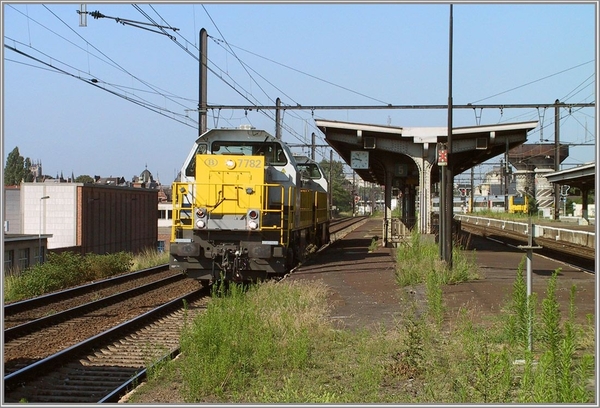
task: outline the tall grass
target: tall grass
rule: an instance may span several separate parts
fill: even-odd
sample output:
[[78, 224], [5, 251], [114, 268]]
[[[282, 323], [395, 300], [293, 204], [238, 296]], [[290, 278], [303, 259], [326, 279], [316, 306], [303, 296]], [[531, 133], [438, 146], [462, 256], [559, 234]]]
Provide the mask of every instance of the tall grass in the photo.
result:
[[169, 263], [169, 258], [170, 256], [168, 252], [160, 252], [155, 249], [144, 249], [139, 253], [133, 256], [132, 262], [130, 270], [133, 271], [145, 269]]
[[570, 293], [569, 314], [563, 324], [556, 296], [557, 277], [560, 269], [556, 269], [553, 273], [547, 284], [546, 296], [543, 300], [538, 333], [533, 337], [539, 340], [539, 357], [536, 365], [532, 354], [527, 354], [527, 364], [525, 368], [524, 379], [519, 395], [520, 400], [526, 402], [556, 402], [560, 403], [573, 402], [581, 403], [590, 402], [591, 394], [586, 387], [586, 382], [593, 373], [594, 356], [585, 352], [577, 356], [577, 350], [580, 346], [578, 339], [578, 330], [575, 324], [575, 314], [574, 301], [576, 294], [576, 288], [572, 285]]
[[526, 284], [523, 272], [526, 258], [524, 255], [517, 269], [515, 279], [513, 283], [513, 290], [511, 300], [507, 306], [508, 312], [505, 316], [504, 335], [508, 342], [513, 346], [518, 346], [524, 348], [529, 348], [530, 340], [533, 335], [533, 327], [537, 300], [537, 296], [534, 292], [528, 298]]
[[[438, 272], [437, 253], [419, 239], [410, 246], [399, 250], [416, 270], [401, 269], [427, 288], [428, 313], [420, 313], [420, 299], [407, 297], [398, 308], [404, 312], [395, 328], [357, 331], [339, 330], [328, 318], [327, 288], [317, 283], [281, 281], [278, 285], [268, 283], [246, 288], [235, 286], [215, 292], [206, 312], [185, 329], [182, 339], [183, 358], [174, 363], [177, 369], [165, 370], [173, 379], [162, 377], [153, 381], [153, 387], [181, 381], [183, 392], [180, 400], [163, 402], [214, 403], [416, 403], [421, 404], [510, 403], [595, 402], [595, 395], [589, 385], [594, 366], [594, 328], [592, 322], [586, 327], [576, 326], [574, 302], [576, 290], [571, 288], [571, 306], [566, 321], [560, 315], [556, 300], [556, 273], [549, 281], [539, 314], [533, 314], [535, 302], [526, 295], [521, 264], [515, 276], [512, 296], [496, 319], [481, 325], [475, 323], [468, 308], [462, 308], [455, 325], [442, 327], [440, 320], [444, 315], [441, 286], [449, 280], [444, 271]], [[533, 351], [528, 350], [527, 333], [530, 322], [534, 341]], [[475, 276], [477, 271], [469, 271], [466, 276]]]
[[92, 254], [85, 256], [70, 252], [65, 252], [60, 254], [50, 253], [46, 262], [35, 265], [15, 276], [6, 277], [4, 291], [4, 302], [14, 301], [39, 296], [50, 292], [64, 289], [84, 283], [103, 278], [128, 271], [131, 265], [131, 255], [124, 252], [107, 255], [98, 255]]
[[413, 231], [408, 243], [399, 247], [396, 256], [397, 263], [396, 276], [397, 283], [401, 286], [408, 286], [422, 283], [426, 283], [428, 277], [430, 273], [436, 273], [438, 284], [454, 284], [465, 281], [478, 279], [479, 275], [476, 264], [474, 260], [474, 256], [469, 256], [457, 247], [453, 247], [453, 251], [452, 255], [453, 261], [452, 268], [447, 267], [443, 261], [439, 259], [439, 249], [437, 243], [424, 240], [417, 231]]
[[324, 302], [325, 290], [311, 291], [308, 297], [301, 285], [285, 283], [276, 286], [272, 281], [262, 285], [253, 286], [246, 290], [240, 285], [231, 284], [222, 296], [214, 296], [208, 308], [182, 335], [181, 347], [188, 360], [183, 375], [188, 400], [201, 401], [205, 398], [220, 397], [230, 390], [242, 389], [253, 383], [253, 379], [265, 371], [291, 371], [307, 368], [314, 345], [313, 338], [323, 330]]

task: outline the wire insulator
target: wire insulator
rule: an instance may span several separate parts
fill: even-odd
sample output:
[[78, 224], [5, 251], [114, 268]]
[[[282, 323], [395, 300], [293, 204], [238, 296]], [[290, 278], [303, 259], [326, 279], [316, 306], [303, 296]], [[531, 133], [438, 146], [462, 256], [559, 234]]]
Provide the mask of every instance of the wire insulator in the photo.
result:
[[104, 15], [98, 11], [94, 11], [90, 13], [89, 13], [94, 19], [103, 18], [106, 16]]

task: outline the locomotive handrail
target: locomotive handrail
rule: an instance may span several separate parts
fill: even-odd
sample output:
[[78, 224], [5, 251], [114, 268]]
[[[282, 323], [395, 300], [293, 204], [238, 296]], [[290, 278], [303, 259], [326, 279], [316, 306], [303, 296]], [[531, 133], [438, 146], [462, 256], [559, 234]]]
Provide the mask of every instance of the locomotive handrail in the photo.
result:
[[[273, 187], [280, 188], [282, 192], [282, 197], [284, 191], [282, 185], [265, 184], [263, 187], [263, 199], [261, 211], [261, 215], [260, 230], [273, 230], [280, 229], [280, 234], [279, 243], [283, 246], [284, 235], [283, 237], [284, 223], [284, 200], [281, 200], [279, 208], [274, 209], [270, 209], [265, 203], [269, 203], [269, 188]], [[279, 226], [267, 227], [263, 225], [263, 217], [264, 213], [280, 213], [279, 222]]]

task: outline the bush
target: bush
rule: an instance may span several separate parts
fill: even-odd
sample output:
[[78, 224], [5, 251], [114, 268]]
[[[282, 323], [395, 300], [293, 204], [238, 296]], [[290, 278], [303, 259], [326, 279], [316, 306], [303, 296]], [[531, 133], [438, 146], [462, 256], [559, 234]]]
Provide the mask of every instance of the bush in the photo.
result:
[[44, 263], [35, 265], [27, 269], [17, 276], [8, 277], [5, 287], [4, 298], [5, 302], [25, 299], [43, 295], [50, 292], [61, 290], [95, 280], [104, 278], [129, 271], [132, 264], [132, 255], [125, 252], [104, 255], [90, 254], [85, 256], [71, 252], [58, 253], [48, 253], [48, 260]]
[[47, 262], [41, 264], [37, 264], [11, 279], [11, 288], [10, 293], [5, 293], [5, 299], [9, 297], [17, 300], [39, 296], [46, 293], [66, 288], [73, 285], [77, 284], [82, 273], [83, 260], [80, 255], [69, 252], [66, 252], [61, 254], [49, 253]]
[[94, 254], [89, 254], [85, 257], [88, 271], [88, 280], [93, 280], [106, 278], [115, 275], [127, 272], [129, 271], [133, 263], [133, 258], [132, 254], [125, 252], [117, 252], [119, 253], [102, 255]]

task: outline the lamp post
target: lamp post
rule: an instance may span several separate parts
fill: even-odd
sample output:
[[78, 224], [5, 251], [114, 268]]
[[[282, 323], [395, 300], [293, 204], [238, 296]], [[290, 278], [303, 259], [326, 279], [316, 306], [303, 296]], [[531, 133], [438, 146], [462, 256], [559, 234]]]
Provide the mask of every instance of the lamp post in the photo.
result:
[[42, 200], [44, 200], [50, 198], [50, 196], [42, 196], [44, 197], [40, 197], [40, 209], [39, 226], [39, 230], [38, 241], [39, 245], [38, 252], [38, 263], [40, 263], [41, 264], [43, 259], [42, 254], [41, 234], [42, 230]]

